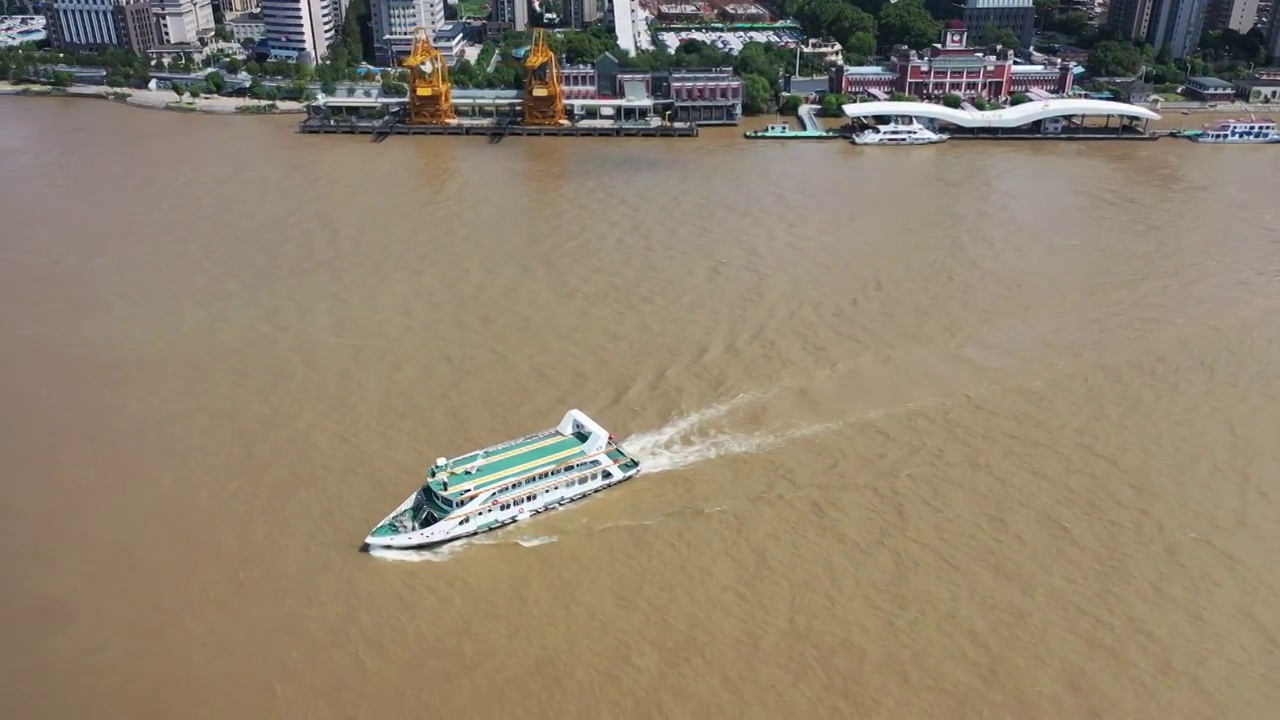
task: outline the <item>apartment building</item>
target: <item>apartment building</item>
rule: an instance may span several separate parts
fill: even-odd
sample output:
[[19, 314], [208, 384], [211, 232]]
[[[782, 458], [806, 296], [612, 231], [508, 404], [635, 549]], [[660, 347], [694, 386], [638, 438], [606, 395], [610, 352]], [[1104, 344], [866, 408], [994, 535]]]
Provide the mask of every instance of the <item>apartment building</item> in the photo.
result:
[[371, 23], [374, 38], [376, 61], [380, 64], [391, 64], [408, 53], [412, 43], [412, 34], [416, 27], [424, 27], [432, 36], [445, 25], [445, 0], [370, 0]]
[[198, 44], [201, 38], [207, 40], [213, 35], [215, 30], [212, 0], [151, 0], [152, 11], [157, 25], [157, 35], [160, 45]]
[[116, 47], [128, 49], [141, 55], [159, 43], [150, 5], [147, 0], [55, 0], [44, 5], [48, 38], [53, 47], [69, 49], [98, 49]]
[[1204, 31], [1220, 31], [1228, 29], [1241, 33], [1246, 33], [1253, 28], [1258, 12], [1259, 0], [1209, 0], [1204, 23]]

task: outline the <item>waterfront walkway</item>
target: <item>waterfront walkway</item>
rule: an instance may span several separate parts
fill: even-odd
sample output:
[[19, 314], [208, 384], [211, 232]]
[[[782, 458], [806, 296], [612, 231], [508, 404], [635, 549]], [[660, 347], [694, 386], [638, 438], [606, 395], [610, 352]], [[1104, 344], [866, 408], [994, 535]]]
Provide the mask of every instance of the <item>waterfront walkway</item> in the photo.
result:
[[816, 112], [819, 106], [812, 104], [803, 104], [797, 110], [797, 115], [805, 131], [814, 132], [822, 132], [823, 129], [816, 117]]
[[[163, 91], [127, 88], [115, 89], [102, 86], [75, 85], [65, 88], [52, 89], [45, 86], [29, 84], [15, 85], [0, 81], [0, 95], [44, 95], [52, 97], [66, 97], [109, 98], [112, 93], [117, 93], [124, 103], [132, 106], [154, 109], [177, 109], [182, 111], [221, 114], [237, 114], [237, 109], [244, 106], [258, 106], [272, 104], [267, 101], [210, 95], [203, 95], [193, 102], [186, 95], [181, 102], [172, 90]], [[284, 100], [273, 101], [277, 108], [277, 113], [301, 113], [305, 111], [302, 103]]]

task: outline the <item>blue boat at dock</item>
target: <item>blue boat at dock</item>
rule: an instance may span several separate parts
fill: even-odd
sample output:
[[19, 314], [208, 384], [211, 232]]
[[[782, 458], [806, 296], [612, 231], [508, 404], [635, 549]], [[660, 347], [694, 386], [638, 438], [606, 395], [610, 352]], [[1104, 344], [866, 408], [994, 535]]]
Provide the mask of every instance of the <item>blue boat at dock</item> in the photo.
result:
[[796, 112], [804, 128], [799, 130], [793, 129], [789, 123], [771, 123], [765, 129], [745, 132], [744, 137], [750, 139], [833, 139], [842, 137], [838, 132], [822, 128], [816, 117], [817, 105], [801, 105]]

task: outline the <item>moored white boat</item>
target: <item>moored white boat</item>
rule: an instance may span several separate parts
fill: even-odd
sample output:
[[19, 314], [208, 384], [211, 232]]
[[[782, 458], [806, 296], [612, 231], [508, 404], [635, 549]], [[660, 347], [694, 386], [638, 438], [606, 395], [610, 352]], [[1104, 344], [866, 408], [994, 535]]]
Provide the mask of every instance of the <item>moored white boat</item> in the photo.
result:
[[640, 464], [615, 443], [612, 436], [580, 410], [568, 410], [559, 426], [451, 459], [441, 458], [428, 471], [428, 481], [374, 527], [364, 542], [370, 547], [406, 549], [431, 546], [501, 527], [586, 496], [636, 476], [640, 471]]
[[856, 145], [917, 145], [932, 144], [944, 142], [948, 139], [948, 135], [931, 130], [916, 122], [905, 124], [894, 122], [889, 124], [874, 126], [854, 135], [851, 140]]
[[1219, 121], [1203, 127], [1202, 131], [1191, 137], [1194, 142], [1217, 144], [1269, 144], [1280, 143], [1280, 135], [1277, 131], [1276, 121], [1269, 119], [1254, 119], [1231, 119]]

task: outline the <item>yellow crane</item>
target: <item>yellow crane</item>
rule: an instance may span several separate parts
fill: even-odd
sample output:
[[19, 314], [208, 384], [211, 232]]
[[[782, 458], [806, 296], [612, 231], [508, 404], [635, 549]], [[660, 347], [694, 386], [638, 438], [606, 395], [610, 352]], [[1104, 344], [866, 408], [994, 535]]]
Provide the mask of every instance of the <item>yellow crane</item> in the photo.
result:
[[446, 124], [456, 119], [451, 96], [451, 85], [448, 74], [448, 66], [440, 52], [433, 46], [426, 28], [416, 27], [413, 33], [413, 42], [410, 54], [401, 65], [408, 69], [410, 74], [408, 109], [408, 123], [418, 125], [437, 125]]
[[566, 119], [558, 62], [554, 53], [547, 42], [544, 30], [540, 28], [533, 30], [532, 44], [523, 64], [525, 75], [524, 87], [523, 124], [546, 126], [563, 124]]

